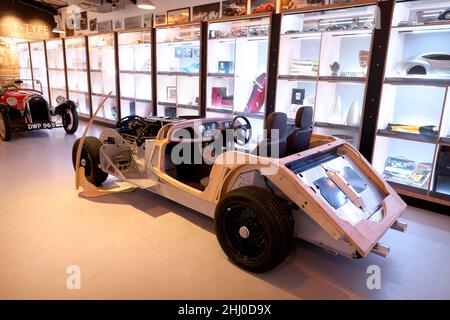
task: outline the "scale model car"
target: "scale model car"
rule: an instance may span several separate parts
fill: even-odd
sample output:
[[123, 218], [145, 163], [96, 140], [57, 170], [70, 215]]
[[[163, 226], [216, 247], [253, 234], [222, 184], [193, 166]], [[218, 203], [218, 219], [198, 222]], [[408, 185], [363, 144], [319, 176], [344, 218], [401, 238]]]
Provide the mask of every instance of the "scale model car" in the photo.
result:
[[400, 62], [397, 66], [397, 73], [401, 75], [424, 75], [438, 77], [450, 77], [450, 53], [426, 53], [411, 58], [405, 61]]
[[[76, 173], [76, 187], [83, 197], [98, 197], [119, 192], [131, 191], [137, 188], [148, 190], [195, 210], [214, 219], [216, 236], [223, 251], [234, 263], [252, 272], [265, 272], [279, 265], [287, 257], [294, 238], [300, 238], [323, 247], [330, 252], [353, 258], [365, 257], [370, 253], [387, 256], [389, 248], [377, 242], [389, 228], [405, 232], [406, 224], [398, 219], [407, 206], [396, 192], [391, 188], [354, 147], [334, 137], [312, 134], [312, 107], [303, 107], [297, 112], [295, 126], [287, 136], [287, 115], [279, 112], [270, 114], [266, 121], [267, 132], [263, 141], [258, 143], [256, 149], [251, 148], [251, 125], [247, 117], [221, 118], [207, 118], [159, 122], [161, 127], [155, 137], [150, 137], [140, 146], [132, 139], [127, 139], [115, 129], [105, 129], [98, 138], [86, 135], [93, 119], [89, 123], [82, 137], [75, 142], [73, 149], [73, 163]], [[100, 188], [109, 175], [117, 177]], [[161, 119], [149, 119], [154, 122]]]
[[14, 131], [27, 131], [45, 129], [50, 129], [63, 127], [67, 133], [71, 134], [75, 133], [78, 127], [78, 115], [75, 103], [62, 97], [58, 97], [58, 105], [53, 109], [43, 95], [42, 85], [39, 80], [24, 80], [17, 80], [12, 83], [0, 88], [0, 138], [5, 141], [10, 140]]

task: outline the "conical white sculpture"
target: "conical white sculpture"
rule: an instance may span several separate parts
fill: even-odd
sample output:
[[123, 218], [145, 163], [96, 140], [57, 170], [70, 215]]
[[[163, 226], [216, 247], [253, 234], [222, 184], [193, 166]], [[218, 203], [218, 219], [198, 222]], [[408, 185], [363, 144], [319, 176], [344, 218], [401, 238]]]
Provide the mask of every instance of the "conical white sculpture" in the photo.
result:
[[342, 109], [341, 100], [340, 96], [337, 96], [329, 111], [328, 117], [328, 121], [329, 123], [338, 124], [342, 124], [342, 118], [343, 120], [342, 113]]
[[357, 100], [354, 100], [349, 109], [348, 112], [346, 120], [346, 124], [350, 126], [358, 126], [360, 125], [361, 115]]

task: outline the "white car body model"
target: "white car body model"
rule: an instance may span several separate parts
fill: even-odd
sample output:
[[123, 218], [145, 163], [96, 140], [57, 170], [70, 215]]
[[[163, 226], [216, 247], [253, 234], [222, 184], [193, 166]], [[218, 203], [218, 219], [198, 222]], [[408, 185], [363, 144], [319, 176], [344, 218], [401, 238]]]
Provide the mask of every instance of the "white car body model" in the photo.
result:
[[422, 76], [441, 77], [450, 78], [450, 53], [426, 53], [411, 58], [405, 61], [401, 62], [397, 65], [397, 73], [402, 76]]

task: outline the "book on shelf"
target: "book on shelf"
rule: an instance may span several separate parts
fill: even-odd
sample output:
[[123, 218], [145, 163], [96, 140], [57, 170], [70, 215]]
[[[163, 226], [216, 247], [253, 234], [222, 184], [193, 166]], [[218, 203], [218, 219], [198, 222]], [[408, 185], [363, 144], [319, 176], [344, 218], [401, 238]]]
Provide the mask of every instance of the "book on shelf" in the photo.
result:
[[317, 76], [319, 68], [318, 61], [314, 60], [309, 60], [293, 59], [291, 66], [291, 75], [298, 75], [313, 76]]

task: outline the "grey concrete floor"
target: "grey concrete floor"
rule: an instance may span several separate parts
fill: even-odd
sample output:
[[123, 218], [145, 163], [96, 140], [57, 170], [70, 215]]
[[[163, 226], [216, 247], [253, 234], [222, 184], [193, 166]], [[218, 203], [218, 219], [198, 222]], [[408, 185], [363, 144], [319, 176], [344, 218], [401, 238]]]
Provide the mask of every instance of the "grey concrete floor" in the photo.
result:
[[[82, 130], [73, 137], [60, 130], [15, 134], [12, 141], [7, 143], [0, 141], [0, 299], [256, 299], [450, 299], [450, 217], [409, 207], [403, 219], [410, 223], [406, 234], [390, 230], [380, 242], [391, 246], [391, 253], [387, 259], [372, 255], [360, 260], [353, 260], [328, 254], [322, 249], [298, 240], [287, 260], [273, 271], [258, 275], [249, 273], [233, 265], [221, 250], [213, 232], [213, 221], [189, 209], [146, 191], [139, 191], [91, 200], [80, 198], [74, 186], [74, 176], [71, 159], [72, 144]], [[68, 290], [66, 286], [67, 268], [72, 265], [79, 265], [81, 273], [81, 289]], [[369, 290], [366, 283], [369, 276], [366, 269], [372, 265], [380, 266], [381, 273], [381, 289]], [[93, 133], [99, 133], [97, 126]]]

